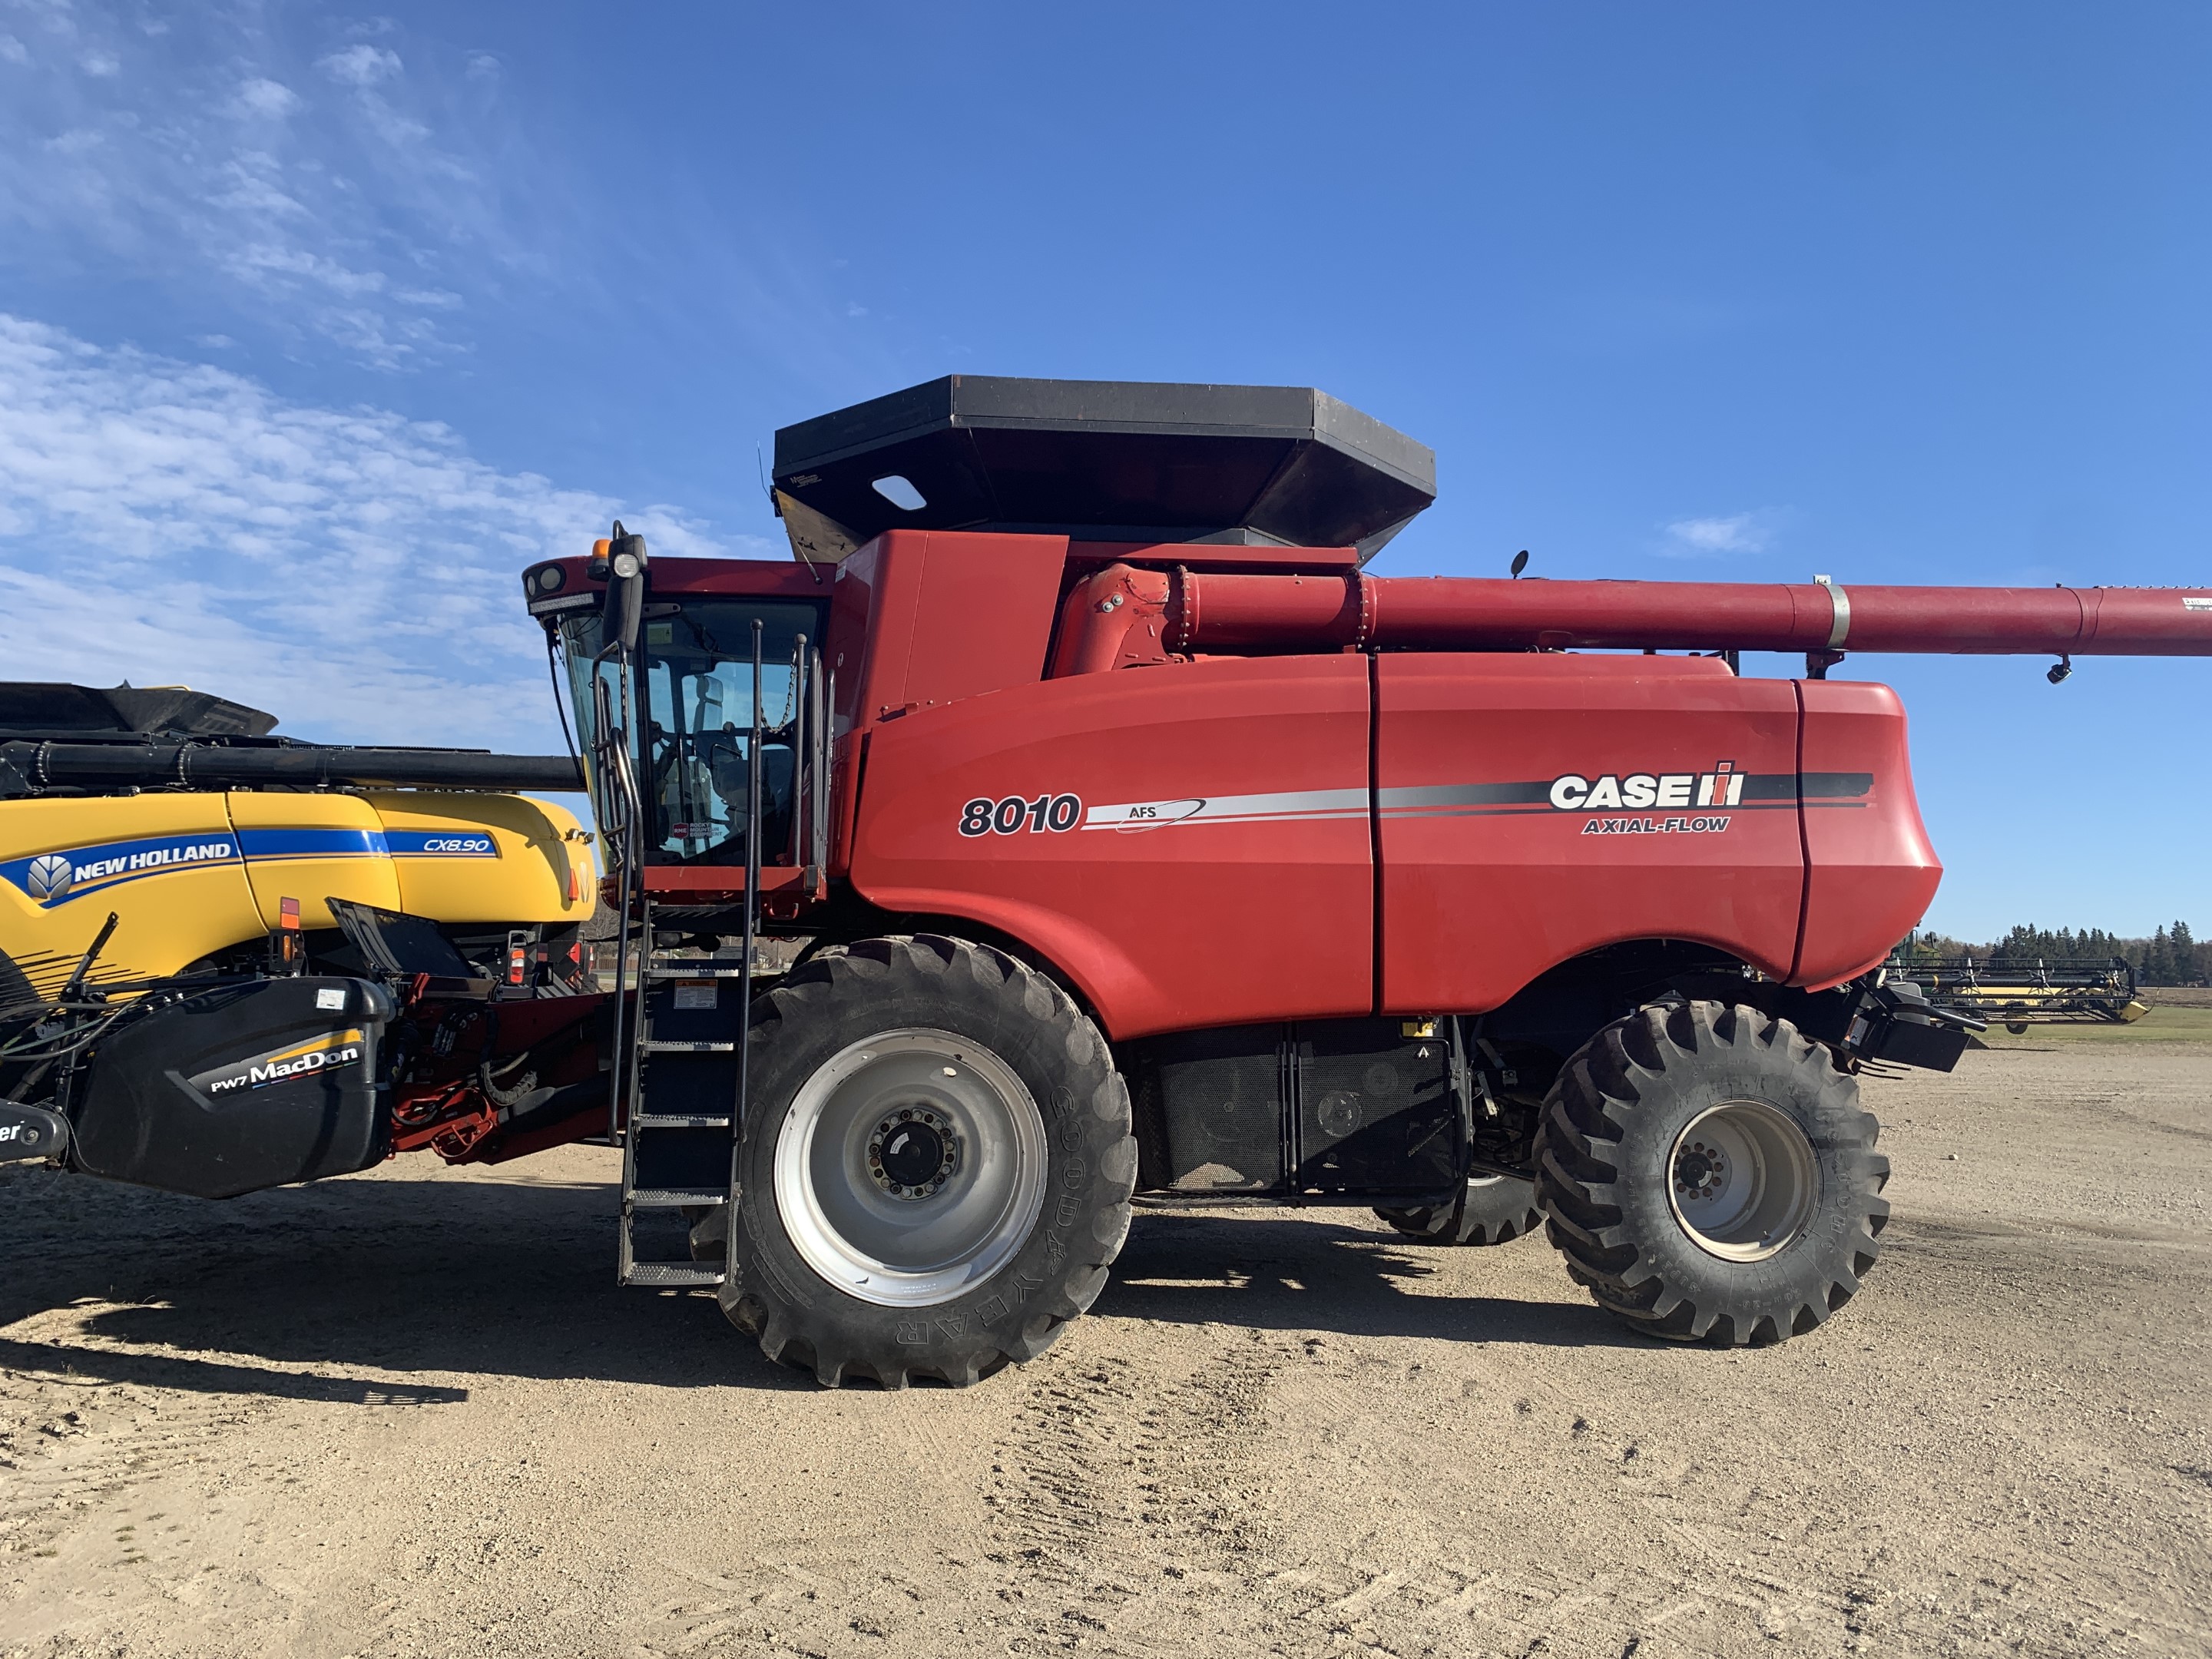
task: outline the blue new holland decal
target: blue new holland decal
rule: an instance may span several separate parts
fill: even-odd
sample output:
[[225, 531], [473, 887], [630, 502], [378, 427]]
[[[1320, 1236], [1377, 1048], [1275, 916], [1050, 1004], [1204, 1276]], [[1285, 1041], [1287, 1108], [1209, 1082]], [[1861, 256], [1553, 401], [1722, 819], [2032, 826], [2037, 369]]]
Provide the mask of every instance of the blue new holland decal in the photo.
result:
[[185, 870], [238, 864], [240, 858], [236, 841], [226, 835], [209, 835], [143, 838], [52, 852], [0, 863], [0, 876], [40, 905], [52, 907], [136, 879]]

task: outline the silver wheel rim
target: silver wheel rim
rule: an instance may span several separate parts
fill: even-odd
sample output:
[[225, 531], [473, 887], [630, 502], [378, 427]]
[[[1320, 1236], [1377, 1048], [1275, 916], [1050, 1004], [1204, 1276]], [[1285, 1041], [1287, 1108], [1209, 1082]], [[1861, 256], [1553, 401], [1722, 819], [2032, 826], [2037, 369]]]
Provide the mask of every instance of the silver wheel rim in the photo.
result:
[[883, 1306], [928, 1306], [951, 1300], [1005, 1265], [1029, 1235], [1042, 1206], [1048, 1145], [1041, 1112], [1020, 1078], [988, 1048], [933, 1028], [902, 1028], [851, 1044], [817, 1069], [799, 1090], [779, 1131], [774, 1164], [775, 1199], [787, 1234], [812, 1271], [851, 1296]]
[[1668, 1197], [1678, 1223], [1699, 1249], [1723, 1260], [1747, 1262], [1765, 1260], [1779, 1253], [1802, 1234], [1814, 1212], [1819, 1195], [1819, 1170], [1809, 1140], [1795, 1119], [1768, 1102], [1735, 1099], [1711, 1108], [1692, 1119], [1676, 1138], [1668, 1159]]

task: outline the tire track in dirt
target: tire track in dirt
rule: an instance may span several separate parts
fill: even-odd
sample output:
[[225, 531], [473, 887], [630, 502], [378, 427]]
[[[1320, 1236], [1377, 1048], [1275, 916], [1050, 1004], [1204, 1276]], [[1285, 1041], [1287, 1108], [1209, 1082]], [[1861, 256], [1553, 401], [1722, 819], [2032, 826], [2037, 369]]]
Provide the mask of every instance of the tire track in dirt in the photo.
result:
[[51, 1381], [9, 1372], [6, 1376], [13, 1425], [0, 1437], [0, 1464], [7, 1470], [3, 1490], [0, 1490], [0, 1547], [36, 1553], [94, 1505], [185, 1465], [214, 1458], [222, 1442], [267, 1413], [267, 1407], [229, 1397], [166, 1395], [115, 1383]]
[[1248, 1584], [1267, 1542], [1258, 1498], [1262, 1480], [1254, 1456], [1274, 1382], [1291, 1355], [1255, 1333], [1223, 1330], [1194, 1369], [1166, 1381], [1145, 1362], [1062, 1349], [1030, 1366], [1027, 1396], [999, 1449], [984, 1498], [993, 1541], [987, 1558], [1000, 1576], [1000, 1595], [1035, 1638], [1061, 1644], [1093, 1637], [1114, 1652], [1191, 1651], [1194, 1616], [1218, 1626], [1222, 1607], [1250, 1604], [1217, 1595], [1225, 1583]]

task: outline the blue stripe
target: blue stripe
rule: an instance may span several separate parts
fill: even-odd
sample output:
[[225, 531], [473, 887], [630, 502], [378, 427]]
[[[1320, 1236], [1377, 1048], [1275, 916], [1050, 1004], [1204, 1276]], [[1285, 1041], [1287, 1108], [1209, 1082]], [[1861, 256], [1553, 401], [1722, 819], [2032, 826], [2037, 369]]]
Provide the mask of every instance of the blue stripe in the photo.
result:
[[243, 830], [239, 837], [247, 861], [390, 856], [385, 836], [378, 830], [323, 828]]

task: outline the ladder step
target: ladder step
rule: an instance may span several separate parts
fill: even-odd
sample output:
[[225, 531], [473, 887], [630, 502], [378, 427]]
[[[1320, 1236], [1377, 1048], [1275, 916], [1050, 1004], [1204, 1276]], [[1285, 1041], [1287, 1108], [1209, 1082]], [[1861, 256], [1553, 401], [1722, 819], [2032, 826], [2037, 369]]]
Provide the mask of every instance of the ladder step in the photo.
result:
[[642, 1262], [631, 1264], [623, 1282], [635, 1285], [690, 1286], [711, 1286], [723, 1284], [726, 1275], [723, 1269], [706, 1263]]
[[734, 1053], [737, 1045], [731, 1042], [647, 1039], [638, 1044], [641, 1051], [651, 1053]]
[[730, 1199], [726, 1192], [711, 1189], [636, 1189], [628, 1195], [628, 1205], [634, 1208], [678, 1208], [690, 1206], [720, 1206], [728, 1204]]
[[730, 1127], [732, 1119], [726, 1115], [641, 1113], [633, 1121], [635, 1127], [641, 1129], [725, 1128]]
[[656, 965], [647, 969], [647, 977], [654, 980], [678, 980], [732, 979], [745, 977], [746, 970], [741, 966], [731, 965], [688, 967]]

